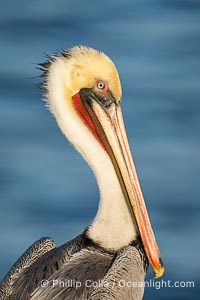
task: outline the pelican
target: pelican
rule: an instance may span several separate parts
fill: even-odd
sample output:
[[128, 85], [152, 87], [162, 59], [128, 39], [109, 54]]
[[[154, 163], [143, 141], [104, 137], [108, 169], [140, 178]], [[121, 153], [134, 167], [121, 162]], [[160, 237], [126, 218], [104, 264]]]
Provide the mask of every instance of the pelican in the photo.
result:
[[44, 80], [42, 84], [42, 88], [50, 110], [55, 117], [61, 130], [66, 137], [88, 163], [96, 177], [100, 195], [100, 200], [97, 214], [89, 226], [81, 233], [72, 240], [57, 248], [52, 238], [44, 237], [37, 241], [26, 250], [3, 279], [0, 288], [0, 299], [19, 300], [37, 299], [41, 300], [66, 299], [75, 300], [120, 299], [118, 300], [132, 299], [137, 300], [142, 299], [144, 291], [143, 284], [148, 264], [151, 264], [156, 277], [162, 276], [164, 271], [159, 249], [151, 226], [126, 135], [120, 104], [122, 94], [119, 76], [114, 63], [104, 53], [85, 46], [77, 46], [51, 56], [44, 63], [39, 65], [43, 72]]

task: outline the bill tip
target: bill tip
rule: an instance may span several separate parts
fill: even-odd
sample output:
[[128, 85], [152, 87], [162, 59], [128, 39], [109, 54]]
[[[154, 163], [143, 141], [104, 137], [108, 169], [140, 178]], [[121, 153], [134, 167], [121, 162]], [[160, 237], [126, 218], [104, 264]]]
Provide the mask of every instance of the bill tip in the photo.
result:
[[165, 269], [164, 270], [164, 265], [161, 259], [161, 257], [159, 261], [159, 265], [158, 269], [154, 269], [154, 272], [155, 278], [159, 278], [163, 276]]

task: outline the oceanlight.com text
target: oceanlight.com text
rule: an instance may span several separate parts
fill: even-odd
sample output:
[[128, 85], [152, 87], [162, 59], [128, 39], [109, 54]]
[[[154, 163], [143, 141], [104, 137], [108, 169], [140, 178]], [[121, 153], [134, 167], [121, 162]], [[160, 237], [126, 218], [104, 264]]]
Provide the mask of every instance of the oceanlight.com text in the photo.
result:
[[96, 281], [89, 279], [85, 280], [84, 282], [73, 279], [68, 279], [64, 281], [58, 279], [49, 281], [45, 279], [41, 281], [41, 287], [46, 288], [50, 287], [57, 288], [73, 288], [78, 289], [82, 287], [83, 285], [88, 288], [92, 288], [103, 287], [114, 289], [117, 285], [118, 288], [153, 288], [158, 290], [164, 288], [194, 288], [195, 286], [195, 282], [193, 281], [183, 281], [161, 280], [157, 280], [153, 279], [147, 280], [143, 282], [135, 281], [129, 281], [121, 279], [117, 281], [113, 281], [111, 282], [104, 280], [100, 280]]

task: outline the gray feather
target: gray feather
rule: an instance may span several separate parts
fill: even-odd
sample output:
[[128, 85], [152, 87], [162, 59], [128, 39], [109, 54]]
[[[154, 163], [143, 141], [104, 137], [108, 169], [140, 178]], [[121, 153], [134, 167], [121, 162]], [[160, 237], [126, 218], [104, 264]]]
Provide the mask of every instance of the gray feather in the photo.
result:
[[[45, 254], [41, 250], [35, 255], [35, 247], [38, 245], [40, 249], [42, 239], [33, 244], [21, 257], [5, 278], [1, 286], [1, 295], [0, 299], [5, 300], [53, 300], [57, 299], [62, 300], [101, 300], [113, 299], [126, 300], [131, 299], [138, 300], [142, 299], [144, 289], [140, 287], [121, 287], [120, 281], [137, 283], [138, 282], [143, 283], [146, 272], [146, 264], [144, 263], [143, 250], [137, 246], [128, 246], [122, 249], [118, 252], [110, 252], [100, 247], [92, 241], [87, 238], [84, 233], [74, 239], [56, 249], [52, 240], [46, 240], [46, 243], [52, 241], [51, 246], [47, 247]], [[43, 287], [43, 280], [47, 280], [49, 286]]]
[[146, 272], [145, 272], [142, 260], [138, 249], [132, 246], [128, 246], [118, 252], [117, 256], [107, 273], [104, 277], [104, 285], [98, 287], [93, 293], [89, 300], [112, 300], [116, 299], [123, 300], [129, 300], [127, 299], [137, 300], [142, 299], [144, 291], [144, 286], [143, 284]]
[[[115, 299], [124, 300], [133, 299], [137, 300], [142, 299], [144, 290], [143, 283], [146, 272], [140, 252], [136, 247], [129, 246], [116, 253], [108, 253], [96, 247], [88, 247], [75, 254], [58, 270], [48, 278], [48, 287], [39, 287], [31, 294], [31, 300], [41, 299], [42, 300], [57, 300], [55, 299], [64, 300], [100, 300]], [[134, 283], [131, 287], [126, 286], [126, 283]]]
[[30, 299], [30, 296], [34, 289], [39, 285], [42, 280], [50, 277], [56, 270], [60, 269], [63, 264], [68, 260], [71, 255], [80, 250], [83, 246], [84, 239], [80, 236], [79, 236], [65, 244], [46, 253], [37, 260], [29, 268], [24, 270], [12, 283], [11, 287], [12, 293], [9, 300], [26, 300]]
[[44, 237], [33, 243], [21, 256], [13, 266], [7, 274], [2, 281], [0, 285], [0, 299], [3, 300], [7, 300], [11, 294], [12, 292], [12, 286], [13, 282], [17, 279], [24, 270], [28, 268], [37, 260], [45, 254], [55, 247], [54, 241], [50, 238], [46, 237]]
[[[45, 288], [39, 287], [32, 295], [31, 300], [40, 299], [40, 300], [47, 299], [72, 299], [70, 300], [87, 299], [95, 289], [88, 286], [90, 282], [96, 282], [104, 277], [112, 262], [112, 256], [106, 253], [100, 251], [94, 248], [89, 248], [87, 249], [83, 249], [77, 253], [57, 271], [48, 279], [49, 283], [49, 287]], [[80, 287], [76, 287], [80, 284]]]

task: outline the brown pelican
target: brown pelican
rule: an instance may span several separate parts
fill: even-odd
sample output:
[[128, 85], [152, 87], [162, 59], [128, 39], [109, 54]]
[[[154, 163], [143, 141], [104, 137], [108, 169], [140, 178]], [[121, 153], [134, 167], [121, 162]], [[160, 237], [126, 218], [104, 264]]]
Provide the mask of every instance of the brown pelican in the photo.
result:
[[100, 201], [97, 213], [93, 221], [81, 234], [60, 247], [56, 247], [52, 239], [48, 238], [42, 238], [29, 247], [14, 265], [2, 281], [0, 291], [1, 299], [19, 300], [52, 299], [87, 299], [91, 300], [104, 299], [142, 299], [144, 289], [142, 285], [145, 277], [148, 261], [152, 266], [156, 277], [162, 276], [164, 269], [160, 255], [147, 212], [126, 136], [120, 105], [121, 95], [121, 87], [118, 73], [113, 63], [104, 53], [84, 46], [72, 48], [52, 56], [45, 63], [40, 64], [44, 77], [42, 87], [48, 102], [49, 107], [63, 133], [90, 165], [96, 177], [100, 193]]

